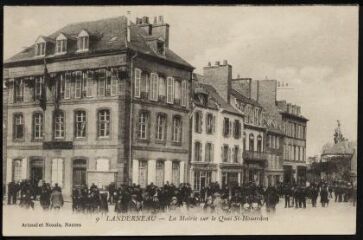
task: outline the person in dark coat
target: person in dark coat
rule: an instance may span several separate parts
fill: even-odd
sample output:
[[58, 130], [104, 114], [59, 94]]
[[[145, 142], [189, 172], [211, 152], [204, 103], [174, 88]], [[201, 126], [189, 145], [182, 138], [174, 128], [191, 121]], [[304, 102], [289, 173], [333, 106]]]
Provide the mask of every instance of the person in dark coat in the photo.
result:
[[16, 204], [16, 197], [17, 193], [18, 189], [17, 191], [17, 186], [15, 182], [13, 181], [11, 181], [8, 185], [8, 205], [15, 204]]
[[283, 192], [285, 201], [285, 208], [290, 208], [291, 206], [290, 204], [291, 190], [290, 186], [287, 184], [285, 184], [283, 188]]
[[303, 185], [301, 185], [300, 190], [300, 196], [299, 207], [302, 208], [306, 208], [306, 203], [307, 191], [305, 186]]
[[320, 195], [322, 207], [324, 207], [328, 206], [329, 199], [328, 196], [328, 190], [326, 186], [327, 185], [323, 185], [320, 192]]
[[275, 210], [276, 204], [278, 203], [279, 199], [279, 197], [277, 191], [275, 187], [270, 185], [266, 190], [265, 195], [266, 208], [267, 212], [271, 212], [270, 211], [274, 212]]
[[116, 190], [116, 186], [114, 182], [113, 182], [109, 184], [108, 189], [108, 193], [109, 197], [108, 201], [110, 204], [114, 204], [114, 200], [115, 202], [114, 198]]
[[41, 188], [40, 189], [40, 204], [44, 210], [48, 210], [50, 206], [50, 202], [51, 190], [49, 186], [44, 182]]
[[128, 203], [128, 211], [132, 213], [139, 212], [141, 209], [141, 203], [137, 200], [137, 196], [136, 194], [132, 194], [131, 196], [131, 200]]
[[99, 203], [99, 209], [101, 213], [107, 213], [108, 211], [108, 193], [109, 192], [101, 190], [103, 191], [100, 191], [99, 198], [100, 198]]
[[316, 207], [317, 200], [319, 192], [318, 188], [316, 187], [318, 186], [312, 185], [310, 189], [311, 198], [312, 202], [312, 207]]

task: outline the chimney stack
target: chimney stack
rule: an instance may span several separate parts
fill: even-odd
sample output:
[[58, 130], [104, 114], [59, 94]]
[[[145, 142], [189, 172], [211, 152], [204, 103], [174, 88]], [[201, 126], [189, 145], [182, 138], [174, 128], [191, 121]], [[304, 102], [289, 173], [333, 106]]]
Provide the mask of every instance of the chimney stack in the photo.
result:
[[227, 65], [228, 64], [227, 60], [223, 60], [223, 65]]
[[211, 62], [208, 62], [208, 67], [211, 67]]
[[155, 15], [153, 24], [157, 24], [157, 17]]
[[165, 23], [164, 24], [164, 20], [163, 16], [157, 16], [159, 17], [154, 17], [154, 21], [152, 27], [152, 35], [156, 37], [157, 38], [161, 38], [164, 40], [165, 46], [165, 47], [169, 47], [169, 24]]
[[142, 19], [142, 24], [149, 24], [149, 18], [146, 16], [145, 15]]
[[220, 61], [216, 61], [215, 64], [215, 66], [220, 66]]
[[164, 22], [163, 16], [161, 16], [163, 15], [159, 16], [159, 24], [163, 24]]

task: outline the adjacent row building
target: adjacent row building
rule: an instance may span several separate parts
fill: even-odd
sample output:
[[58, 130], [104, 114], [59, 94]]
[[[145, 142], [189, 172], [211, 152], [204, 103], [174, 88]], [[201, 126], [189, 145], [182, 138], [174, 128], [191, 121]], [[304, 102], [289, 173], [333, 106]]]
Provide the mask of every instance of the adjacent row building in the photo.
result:
[[4, 62], [4, 128], [5, 133], [3, 155], [4, 183], [29, 179], [35, 185], [42, 179], [53, 184], [58, 183], [64, 190], [65, 196], [69, 196], [73, 187], [95, 183], [102, 188], [112, 182], [118, 184], [137, 184], [143, 187], [151, 183], [161, 186], [168, 182], [176, 184], [190, 182], [194, 190], [198, 190], [213, 182], [218, 182], [222, 185], [238, 185], [252, 181], [264, 185], [295, 179], [304, 175], [306, 136], [306, 119], [300, 115], [300, 108], [276, 99], [276, 81], [256, 81], [249, 79], [232, 79], [232, 66], [226, 63], [206, 66], [203, 75], [193, 74], [194, 68], [169, 48], [169, 26], [160, 15], [151, 21], [148, 17], [138, 18], [134, 24], [125, 17], [70, 24], [48, 36], [39, 36], [32, 45]]

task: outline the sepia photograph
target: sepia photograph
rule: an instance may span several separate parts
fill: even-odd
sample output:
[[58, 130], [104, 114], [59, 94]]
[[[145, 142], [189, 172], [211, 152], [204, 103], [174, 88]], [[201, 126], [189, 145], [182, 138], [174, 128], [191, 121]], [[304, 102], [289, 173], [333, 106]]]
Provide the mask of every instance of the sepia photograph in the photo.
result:
[[218, 235], [356, 235], [357, 173], [358, 62], [359, 9], [357, 5], [254, 6], [250, 5], [218, 6], [4, 6], [3, 61], [2, 229], [4, 236], [95, 236]]

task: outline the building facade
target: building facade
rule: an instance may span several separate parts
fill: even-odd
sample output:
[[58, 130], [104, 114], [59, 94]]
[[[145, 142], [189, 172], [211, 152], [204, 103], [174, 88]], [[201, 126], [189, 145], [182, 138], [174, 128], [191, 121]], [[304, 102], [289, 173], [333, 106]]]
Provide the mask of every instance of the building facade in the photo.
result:
[[[40, 36], [33, 45], [4, 62], [5, 78], [8, 88], [8, 122], [6, 174], [6, 182], [28, 179], [35, 185], [42, 179], [53, 184], [58, 183], [63, 189], [66, 197], [70, 195], [73, 186], [96, 183], [100, 188], [112, 182], [120, 183], [136, 182], [140, 183], [141, 177], [131, 175], [135, 167], [133, 159], [142, 160], [146, 155], [155, 161], [159, 158], [178, 161], [179, 181], [183, 181], [183, 162], [187, 162], [189, 140], [187, 115], [191, 74], [193, 68], [168, 48], [168, 25], [163, 23], [162, 17], [156, 19], [154, 25], [148, 24], [148, 18], [137, 19], [137, 24], [128, 23], [126, 16], [96, 21], [71, 24], [48, 36]], [[154, 140], [154, 124], [157, 112], [167, 115], [168, 133], [175, 130], [175, 145], [171, 143], [170, 135], [166, 135], [165, 142], [156, 147]], [[151, 82], [148, 87], [152, 93], [146, 97], [148, 90], [141, 90], [141, 81], [149, 73]], [[156, 172], [150, 170], [144, 173], [148, 182], [156, 181]], [[160, 166], [155, 162], [138, 164], [139, 169], [146, 165], [150, 168]], [[167, 87], [171, 88], [163, 95], [168, 99], [160, 98], [161, 92]], [[168, 82], [160, 87], [161, 75]], [[172, 146], [173, 156], [164, 156]], [[165, 161], [165, 166], [174, 166], [174, 162]], [[149, 27], [149, 34], [144, 34], [145, 27]], [[154, 26], [154, 35], [150, 35]], [[174, 119], [180, 119], [176, 124]], [[171, 128], [172, 123], [177, 127]]]
[[190, 175], [190, 181], [194, 190], [200, 190], [208, 185], [212, 182], [217, 182], [222, 186], [233, 186], [240, 185], [243, 180], [243, 160], [242, 156], [243, 152], [242, 138], [243, 124], [243, 115], [232, 108], [218, 93], [212, 86], [198, 82], [193, 82], [193, 89], [194, 91], [193, 102], [195, 106], [193, 110], [192, 121], [192, 147]]

